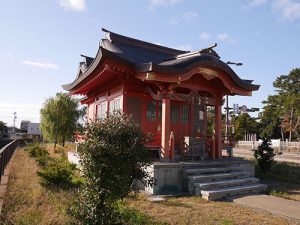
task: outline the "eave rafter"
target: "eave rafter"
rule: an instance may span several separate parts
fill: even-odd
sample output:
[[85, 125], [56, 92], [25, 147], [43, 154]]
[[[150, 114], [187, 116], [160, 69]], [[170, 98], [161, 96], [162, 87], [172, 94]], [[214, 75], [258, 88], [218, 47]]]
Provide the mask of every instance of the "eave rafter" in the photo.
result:
[[87, 87], [88, 87], [97, 81], [97, 82], [105, 75], [112, 75], [112, 74], [121, 76], [126, 75], [132, 76], [136, 73], [132, 69], [122, 65], [119, 65], [113, 62], [106, 60], [108, 61], [103, 62], [103, 64], [94, 70], [92, 76], [89, 76], [88, 79], [87, 79], [82, 82], [78, 84], [75, 90], [70, 92], [72, 94], [80, 94], [87, 95], [89, 91]]
[[224, 86], [227, 90], [223, 90], [223, 94], [233, 95], [238, 94], [238, 95], [251, 96], [252, 92], [253, 91], [249, 90], [243, 89], [238, 86], [222, 71], [218, 69], [207, 67], [197, 67], [185, 73], [178, 75], [179, 74], [170, 75], [155, 73], [156, 72], [139, 73], [135, 75], [136, 77], [137, 78], [145, 82], [149, 82], [168, 83], [176, 84], [181, 86], [182, 82], [189, 80], [194, 75], [198, 74], [204, 77], [208, 81], [216, 78], [221, 80]]

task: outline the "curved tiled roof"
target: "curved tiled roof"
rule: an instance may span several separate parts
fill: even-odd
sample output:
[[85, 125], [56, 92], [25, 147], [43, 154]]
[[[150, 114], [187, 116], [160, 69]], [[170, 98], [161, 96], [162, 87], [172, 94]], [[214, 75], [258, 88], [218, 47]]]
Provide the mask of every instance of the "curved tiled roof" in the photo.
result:
[[242, 80], [227, 64], [220, 60], [219, 56], [212, 48], [216, 46], [192, 52], [170, 48], [120, 35], [104, 29], [103, 30], [106, 34], [105, 38], [101, 40], [99, 49], [95, 58], [84, 56], [85, 60], [80, 66], [81, 73], [72, 84], [63, 85], [63, 88], [68, 91], [72, 90], [85, 79], [87, 79], [94, 69], [105, 59], [110, 59], [117, 62], [132, 67], [137, 73], [144, 72], [155, 72], [170, 75], [170, 76], [184, 73], [196, 67], [206, 67], [215, 68], [224, 72], [238, 86], [247, 90], [258, 90], [259, 86], [252, 84], [252, 81], [246, 80]]

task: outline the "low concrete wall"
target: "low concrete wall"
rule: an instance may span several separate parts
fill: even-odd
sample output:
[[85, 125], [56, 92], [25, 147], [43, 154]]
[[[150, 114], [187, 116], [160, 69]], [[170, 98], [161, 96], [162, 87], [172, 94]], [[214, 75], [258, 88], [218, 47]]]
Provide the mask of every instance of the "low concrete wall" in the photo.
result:
[[178, 163], [154, 163], [154, 164], [148, 167], [147, 167], [146, 171], [156, 180], [156, 184], [152, 187], [145, 187], [145, 191], [151, 194], [170, 194], [181, 193], [182, 191], [183, 184], [182, 183], [182, 164]]

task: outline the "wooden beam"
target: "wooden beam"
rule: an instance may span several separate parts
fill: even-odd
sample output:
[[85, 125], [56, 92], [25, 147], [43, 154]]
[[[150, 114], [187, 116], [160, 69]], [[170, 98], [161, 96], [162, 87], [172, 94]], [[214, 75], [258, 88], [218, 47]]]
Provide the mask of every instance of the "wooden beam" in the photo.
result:
[[215, 156], [216, 158], [220, 158], [222, 155], [222, 114], [221, 110], [222, 106], [222, 99], [221, 97], [217, 97], [216, 101], [215, 110], [215, 150]]

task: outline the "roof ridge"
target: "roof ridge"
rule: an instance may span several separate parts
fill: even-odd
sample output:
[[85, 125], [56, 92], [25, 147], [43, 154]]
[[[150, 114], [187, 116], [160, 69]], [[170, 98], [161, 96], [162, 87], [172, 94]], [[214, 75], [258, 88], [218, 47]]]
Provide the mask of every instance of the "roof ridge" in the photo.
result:
[[108, 33], [107, 37], [109, 41], [113, 42], [116, 41], [122, 42], [127, 44], [134, 45], [138, 47], [141, 47], [149, 49], [155, 51], [163, 52], [166, 54], [175, 55], [188, 53], [190, 51], [186, 51], [172, 48], [156, 44], [129, 37], [112, 32], [104, 28], [101, 30], [107, 33]]
[[94, 59], [94, 57], [89, 56], [82, 54], [79, 56], [86, 58], [90, 58]]

